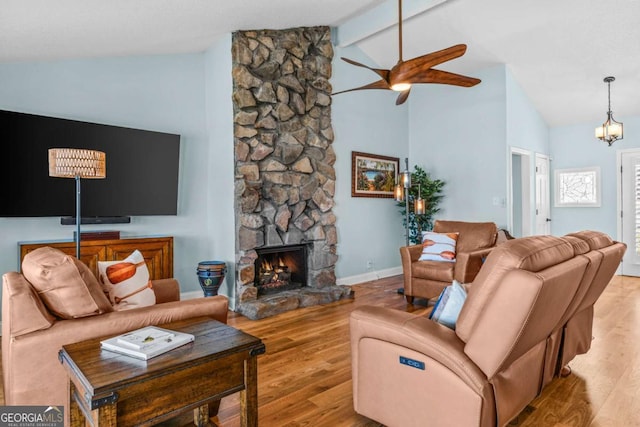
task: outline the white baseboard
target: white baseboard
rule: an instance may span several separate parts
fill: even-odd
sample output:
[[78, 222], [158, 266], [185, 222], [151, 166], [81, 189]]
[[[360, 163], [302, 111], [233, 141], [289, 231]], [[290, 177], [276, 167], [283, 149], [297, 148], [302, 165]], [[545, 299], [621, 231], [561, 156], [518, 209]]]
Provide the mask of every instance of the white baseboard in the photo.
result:
[[396, 266], [398, 267], [394, 267], [382, 270], [369, 272], [357, 275], [352, 276], [344, 277], [337, 279], [337, 284], [340, 285], [348, 285], [348, 286], [360, 283], [376, 280], [383, 278], [402, 274], [403, 271], [401, 266]]

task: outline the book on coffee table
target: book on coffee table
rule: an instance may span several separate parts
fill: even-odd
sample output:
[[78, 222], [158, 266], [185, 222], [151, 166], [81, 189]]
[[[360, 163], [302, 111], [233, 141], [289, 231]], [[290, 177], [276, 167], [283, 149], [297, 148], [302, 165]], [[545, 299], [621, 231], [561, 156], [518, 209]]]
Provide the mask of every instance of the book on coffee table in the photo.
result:
[[101, 341], [101, 348], [106, 350], [115, 352], [143, 360], [147, 360], [193, 341], [196, 338], [191, 334], [185, 333], [152, 326], [149, 326]]

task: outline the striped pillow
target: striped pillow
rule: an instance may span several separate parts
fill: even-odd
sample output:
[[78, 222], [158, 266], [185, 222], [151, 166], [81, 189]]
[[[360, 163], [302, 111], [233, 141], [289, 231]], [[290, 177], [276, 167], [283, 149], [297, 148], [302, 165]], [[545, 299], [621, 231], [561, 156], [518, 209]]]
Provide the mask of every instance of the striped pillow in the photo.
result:
[[427, 260], [434, 261], [455, 262], [456, 254], [456, 246], [459, 233], [448, 233], [422, 232], [422, 253], [419, 259], [420, 261]]

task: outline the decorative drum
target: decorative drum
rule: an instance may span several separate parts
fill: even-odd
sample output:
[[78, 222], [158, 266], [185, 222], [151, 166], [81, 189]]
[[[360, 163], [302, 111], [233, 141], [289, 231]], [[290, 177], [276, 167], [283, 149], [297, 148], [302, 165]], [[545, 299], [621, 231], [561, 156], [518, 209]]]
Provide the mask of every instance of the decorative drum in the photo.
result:
[[200, 285], [203, 290], [205, 298], [206, 297], [217, 295], [219, 288], [223, 281], [227, 271], [226, 264], [221, 261], [203, 261], [198, 264], [197, 273]]

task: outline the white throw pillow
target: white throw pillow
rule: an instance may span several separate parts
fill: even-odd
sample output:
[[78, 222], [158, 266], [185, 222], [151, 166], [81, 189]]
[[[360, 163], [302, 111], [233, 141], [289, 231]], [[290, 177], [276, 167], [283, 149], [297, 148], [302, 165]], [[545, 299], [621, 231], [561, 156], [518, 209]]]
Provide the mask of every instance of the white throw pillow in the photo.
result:
[[420, 261], [429, 260], [434, 261], [455, 262], [457, 240], [460, 233], [448, 233], [422, 232], [422, 253], [419, 259]]
[[467, 294], [463, 286], [458, 281], [454, 280], [453, 283], [445, 288], [440, 295], [429, 317], [429, 318], [450, 328], [455, 329], [456, 322], [459, 314], [466, 299]]
[[150, 279], [149, 272], [142, 254], [136, 250], [124, 260], [120, 261], [98, 262], [99, 278], [101, 284], [115, 310], [124, 310], [153, 305], [156, 303], [155, 296]]

